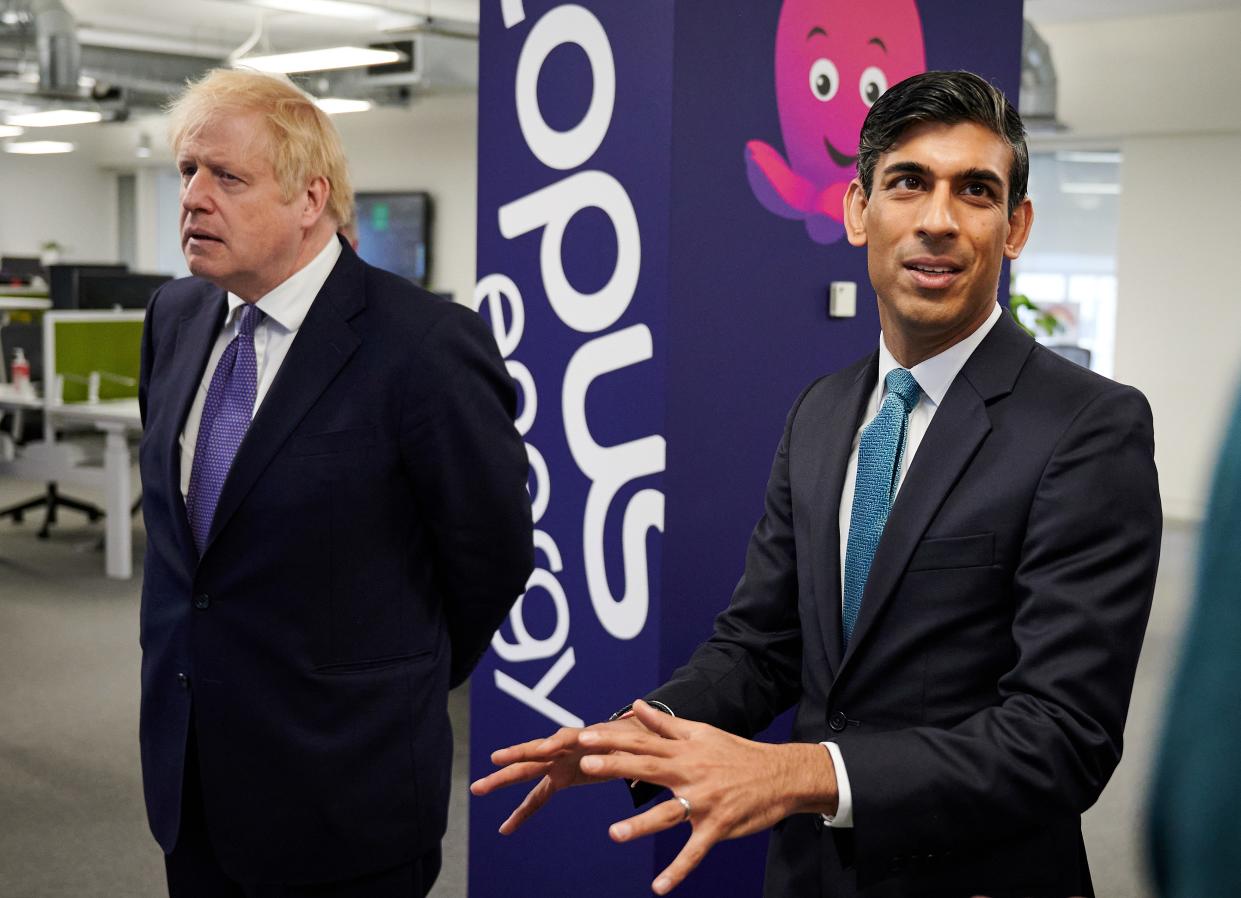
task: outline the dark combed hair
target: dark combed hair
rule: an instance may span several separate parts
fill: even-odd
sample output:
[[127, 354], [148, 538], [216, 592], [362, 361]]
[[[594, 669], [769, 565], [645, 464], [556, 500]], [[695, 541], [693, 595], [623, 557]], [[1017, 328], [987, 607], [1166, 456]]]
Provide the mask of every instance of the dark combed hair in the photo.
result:
[[1018, 113], [1001, 91], [977, 75], [966, 71], [929, 71], [901, 81], [879, 97], [864, 121], [860, 135], [857, 168], [859, 179], [867, 196], [871, 196], [874, 169], [880, 155], [892, 149], [910, 127], [929, 122], [945, 124], [977, 123], [1003, 138], [1012, 149], [1013, 157], [1009, 175], [1008, 212], [1010, 217], [1027, 195], [1029, 161], [1024, 125]]

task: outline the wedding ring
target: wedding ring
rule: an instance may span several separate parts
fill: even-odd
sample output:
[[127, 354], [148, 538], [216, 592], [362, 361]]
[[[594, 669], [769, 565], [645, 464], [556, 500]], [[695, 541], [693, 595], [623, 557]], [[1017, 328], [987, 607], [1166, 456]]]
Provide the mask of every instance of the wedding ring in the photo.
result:
[[683, 822], [689, 820], [691, 815], [691, 804], [689, 800], [680, 796], [674, 796], [678, 802], [683, 806]]

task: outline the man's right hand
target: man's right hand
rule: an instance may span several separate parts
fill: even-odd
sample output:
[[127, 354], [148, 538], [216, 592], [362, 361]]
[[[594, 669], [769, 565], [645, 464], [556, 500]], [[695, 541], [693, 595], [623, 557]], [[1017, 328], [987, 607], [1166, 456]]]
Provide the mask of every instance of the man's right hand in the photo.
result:
[[[520, 804], [499, 828], [501, 834], [510, 835], [545, 804], [558, 791], [573, 786], [609, 781], [613, 776], [593, 777], [582, 772], [580, 762], [584, 756], [598, 752], [580, 744], [578, 737], [583, 732], [582, 728], [564, 727], [546, 739], [538, 739], [500, 749], [492, 753], [490, 761], [501, 769], [472, 783], [469, 789], [473, 795], [482, 796], [514, 784], [540, 779]], [[634, 716], [627, 716], [608, 723], [594, 725], [596, 730], [604, 727], [649, 732]]]

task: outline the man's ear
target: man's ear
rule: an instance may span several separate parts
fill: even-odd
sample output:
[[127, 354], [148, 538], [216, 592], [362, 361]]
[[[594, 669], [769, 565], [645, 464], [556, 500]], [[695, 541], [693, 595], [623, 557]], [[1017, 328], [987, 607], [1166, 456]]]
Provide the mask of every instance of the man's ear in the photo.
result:
[[331, 193], [330, 184], [326, 177], [320, 175], [312, 178], [307, 187], [303, 196], [303, 216], [302, 225], [306, 228], [312, 227], [324, 213]]
[[867, 241], [864, 216], [864, 212], [869, 201], [865, 191], [859, 179], [854, 178], [849, 185], [844, 199], [844, 221], [847, 239], [851, 245], [858, 247], [865, 246]]
[[1031, 233], [1033, 218], [1033, 209], [1032, 202], [1027, 195], [1009, 218], [1009, 233], [1005, 243], [1004, 254], [1010, 261], [1018, 258]]

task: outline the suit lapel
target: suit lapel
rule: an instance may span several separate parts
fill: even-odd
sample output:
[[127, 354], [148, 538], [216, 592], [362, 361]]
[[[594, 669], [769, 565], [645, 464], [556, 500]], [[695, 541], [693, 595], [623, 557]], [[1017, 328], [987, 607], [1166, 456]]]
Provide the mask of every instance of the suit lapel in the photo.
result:
[[185, 558], [194, 559], [197, 555], [181, 490], [181, 450], [180, 439], [189, 411], [202, 380], [206, 365], [224, 319], [227, 306], [225, 290], [211, 287], [205, 300], [192, 312], [180, 319], [173, 353], [176, 363], [170, 366], [169, 403], [175, 414], [165, 419], [165, 429], [158, 437], [163, 452], [165, 481], [169, 486], [170, 515], [177, 530], [177, 538]]
[[824, 405], [839, 414], [823, 417], [817, 467], [814, 471], [812, 507], [816, 510], [811, 525], [812, 549], [813, 594], [826, 653], [833, 677], [840, 666], [842, 637], [839, 542], [839, 517], [841, 493], [854, 438], [877, 378], [877, 351], [855, 366], [856, 371], [846, 373], [841, 395], [824, 399]]
[[841, 665], [842, 670], [865, 642], [895, 591], [915, 548], [938, 510], [992, 428], [986, 404], [1009, 393], [1034, 343], [1004, 312], [954, 380], [932, 421], [907, 472], [908, 484], [900, 489], [873, 559], [854, 632]]
[[270, 388], [239, 447], [220, 494], [204, 554], [230, 519], [262, 473], [298, 424], [346, 363], [361, 342], [347, 321], [365, 306], [363, 292], [364, 266], [348, 246], [343, 246], [340, 258], [312, 304]]

